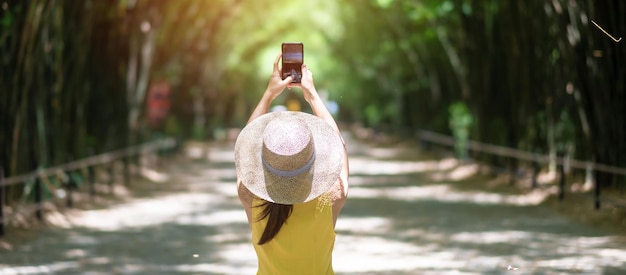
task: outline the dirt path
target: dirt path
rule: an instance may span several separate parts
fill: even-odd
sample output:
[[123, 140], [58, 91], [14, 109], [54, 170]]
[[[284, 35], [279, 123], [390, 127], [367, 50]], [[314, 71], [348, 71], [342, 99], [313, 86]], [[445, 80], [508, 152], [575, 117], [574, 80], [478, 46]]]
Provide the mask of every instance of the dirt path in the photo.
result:
[[[413, 148], [400, 146], [377, 148], [350, 140], [349, 147], [351, 158], [350, 198], [337, 224], [337, 237], [334, 254], [334, 267], [337, 274], [517, 274], [626, 274], [626, 239], [596, 228], [569, 220], [540, 202], [546, 197], [542, 193], [506, 194], [457, 188], [464, 183], [490, 180], [480, 176], [473, 165], [460, 165], [451, 159], [432, 159]], [[251, 244], [245, 215], [240, 207], [233, 184], [235, 180], [232, 148], [232, 144], [211, 147], [207, 158], [201, 151], [189, 151], [199, 159], [173, 163], [159, 172], [163, 184], [177, 183], [179, 191], [136, 199], [108, 208], [74, 213], [63, 227], [45, 230], [29, 242], [17, 245], [10, 251], [0, 252], [0, 275], [27, 274], [255, 274], [256, 258]]]

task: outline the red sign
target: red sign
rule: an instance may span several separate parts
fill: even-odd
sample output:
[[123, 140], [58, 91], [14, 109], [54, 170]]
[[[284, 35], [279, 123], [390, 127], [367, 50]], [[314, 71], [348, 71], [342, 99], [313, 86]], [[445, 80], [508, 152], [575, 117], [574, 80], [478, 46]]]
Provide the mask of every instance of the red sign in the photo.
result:
[[162, 124], [168, 113], [171, 105], [170, 99], [171, 89], [169, 83], [165, 81], [153, 82], [149, 90], [147, 100], [147, 113], [148, 123], [152, 129], [157, 129], [161, 128]]

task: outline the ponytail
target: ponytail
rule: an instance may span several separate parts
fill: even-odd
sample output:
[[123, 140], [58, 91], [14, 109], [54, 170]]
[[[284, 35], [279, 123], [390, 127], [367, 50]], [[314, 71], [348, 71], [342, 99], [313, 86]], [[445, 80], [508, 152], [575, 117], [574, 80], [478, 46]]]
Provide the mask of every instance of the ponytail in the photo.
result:
[[257, 221], [260, 221], [266, 218], [268, 219], [265, 228], [259, 241], [258, 242], [258, 246], [266, 243], [273, 239], [278, 233], [285, 222], [290, 215], [293, 209], [293, 205], [287, 205], [274, 203], [266, 201], [261, 204], [255, 207], [263, 207], [260, 217]]

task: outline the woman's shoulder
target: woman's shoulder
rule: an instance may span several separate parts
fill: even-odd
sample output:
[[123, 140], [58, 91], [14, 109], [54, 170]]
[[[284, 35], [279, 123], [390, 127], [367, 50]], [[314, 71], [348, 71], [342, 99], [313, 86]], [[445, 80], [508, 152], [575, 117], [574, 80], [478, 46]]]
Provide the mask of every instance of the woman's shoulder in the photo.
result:
[[341, 177], [337, 179], [337, 180], [329, 190], [328, 192], [333, 202], [333, 203], [340, 202], [344, 202], [347, 198], [347, 191], [346, 186], [348, 185], [344, 183], [344, 179]]
[[241, 202], [244, 206], [252, 206], [252, 203], [255, 196], [242, 184], [238, 180], [237, 189], [239, 198]]

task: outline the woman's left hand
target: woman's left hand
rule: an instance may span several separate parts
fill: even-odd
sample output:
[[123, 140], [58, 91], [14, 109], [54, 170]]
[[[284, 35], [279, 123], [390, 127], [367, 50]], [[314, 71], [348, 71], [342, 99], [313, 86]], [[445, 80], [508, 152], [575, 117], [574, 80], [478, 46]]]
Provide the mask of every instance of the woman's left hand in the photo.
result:
[[287, 77], [283, 80], [281, 77], [281, 68], [278, 67], [278, 64], [282, 55], [282, 53], [277, 56], [274, 63], [273, 72], [270, 78], [266, 91], [269, 95], [273, 99], [280, 95], [283, 91], [292, 81], [292, 76]]

